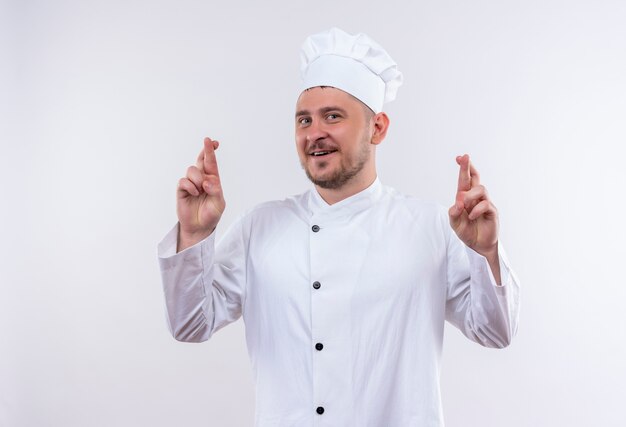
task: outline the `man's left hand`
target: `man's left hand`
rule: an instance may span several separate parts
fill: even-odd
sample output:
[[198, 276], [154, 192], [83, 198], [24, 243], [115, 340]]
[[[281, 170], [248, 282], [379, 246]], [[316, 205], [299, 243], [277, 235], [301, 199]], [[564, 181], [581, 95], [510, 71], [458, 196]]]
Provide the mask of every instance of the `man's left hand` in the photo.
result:
[[498, 215], [497, 210], [489, 198], [485, 187], [480, 184], [480, 178], [477, 171], [470, 161], [469, 155], [456, 156], [456, 161], [460, 168], [455, 204], [449, 210], [449, 216], [451, 227], [462, 241], [473, 250], [487, 258], [497, 281], [499, 281], [499, 275], [493, 270], [498, 270]]

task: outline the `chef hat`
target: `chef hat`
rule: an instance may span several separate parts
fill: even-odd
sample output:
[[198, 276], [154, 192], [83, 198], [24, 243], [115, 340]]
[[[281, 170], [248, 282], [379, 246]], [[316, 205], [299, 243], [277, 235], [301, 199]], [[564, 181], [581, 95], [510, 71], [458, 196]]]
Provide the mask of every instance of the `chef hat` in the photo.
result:
[[301, 71], [303, 82], [302, 91], [317, 86], [331, 86], [342, 90], [354, 96], [368, 106], [376, 113], [382, 111], [383, 104], [395, 99], [397, 90], [402, 83], [402, 75], [397, 69], [397, 64], [380, 45], [364, 34], [351, 35], [337, 28], [332, 29], [309, 36], [302, 45], [301, 52]]

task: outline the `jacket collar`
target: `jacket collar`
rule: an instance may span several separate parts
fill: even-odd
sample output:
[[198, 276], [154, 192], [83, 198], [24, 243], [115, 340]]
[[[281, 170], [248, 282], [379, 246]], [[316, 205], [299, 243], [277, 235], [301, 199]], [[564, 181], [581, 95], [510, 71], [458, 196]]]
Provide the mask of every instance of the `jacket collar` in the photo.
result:
[[346, 215], [351, 215], [368, 208], [381, 198], [383, 191], [383, 186], [378, 178], [368, 187], [360, 192], [353, 195], [337, 203], [330, 205], [323, 199], [315, 188], [311, 189], [308, 196], [308, 208], [310, 216], [323, 217], [342, 217]]

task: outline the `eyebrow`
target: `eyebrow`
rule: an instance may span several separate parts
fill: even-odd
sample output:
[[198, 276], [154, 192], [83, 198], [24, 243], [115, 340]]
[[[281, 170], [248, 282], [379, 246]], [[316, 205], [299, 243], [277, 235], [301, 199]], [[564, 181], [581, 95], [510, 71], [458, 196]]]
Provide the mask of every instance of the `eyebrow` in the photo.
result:
[[[347, 114], [346, 110], [338, 106], [329, 106], [321, 108], [317, 111], [321, 114], [325, 114], [331, 111], [337, 111], [343, 114], [343, 115], [347, 115]], [[311, 115], [311, 112], [308, 110], [300, 110], [296, 112], [295, 117], [306, 116]]]

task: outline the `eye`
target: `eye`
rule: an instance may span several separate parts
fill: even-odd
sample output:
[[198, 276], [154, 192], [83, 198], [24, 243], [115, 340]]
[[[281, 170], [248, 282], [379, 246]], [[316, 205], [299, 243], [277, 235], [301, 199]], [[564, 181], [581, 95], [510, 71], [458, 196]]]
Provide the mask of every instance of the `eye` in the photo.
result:
[[310, 124], [310, 118], [308, 117], [301, 117], [297, 120], [300, 125], [305, 126], [309, 124]]
[[326, 117], [327, 120], [332, 121], [338, 120], [340, 117], [340, 115], [336, 113], [329, 113]]

